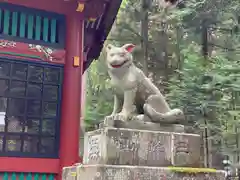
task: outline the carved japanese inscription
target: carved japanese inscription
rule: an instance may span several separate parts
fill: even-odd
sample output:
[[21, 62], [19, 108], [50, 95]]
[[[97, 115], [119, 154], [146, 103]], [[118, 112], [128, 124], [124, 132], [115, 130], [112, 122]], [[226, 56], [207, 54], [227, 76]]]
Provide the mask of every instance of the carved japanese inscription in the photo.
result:
[[[139, 130], [127, 129], [105, 128], [104, 130], [98, 130], [94, 132], [87, 133], [85, 137], [86, 144], [84, 156], [84, 164], [96, 164], [103, 163], [111, 165], [130, 165], [153, 166], [157, 167], [161, 166], [165, 166], [178, 165], [183, 166], [196, 165], [199, 161], [200, 154], [196, 148], [200, 149], [199, 148], [199, 144], [197, 144], [200, 137], [197, 135], [189, 135], [182, 133], [157, 132], [155, 131], [141, 131]], [[188, 142], [192, 139], [193, 143], [194, 147]], [[99, 135], [99, 131], [103, 132]]]
[[96, 162], [100, 160], [101, 154], [100, 142], [101, 136], [99, 135], [92, 135], [94, 136], [89, 136], [88, 141], [88, 146], [87, 144], [88, 152], [87, 150], [88, 157], [87, 155], [87, 160], [89, 163], [94, 162]]
[[173, 158], [172, 160], [174, 165], [181, 166], [186, 166], [199, 167], [200, 165], [200, 140], [199, 136], [190, 134], [176, 134], [178, 133], [174, 134], [173, 135], [172, 141], [173, 145]]
[[[109, 129], [107, 136], [109, 140], [107, 149], [109, 153], [106, 154], [112, 155], [108, 157], [108, 164], [134, 165], [149, 165], [153, 166], [164, 165], [170, 165], [170, 154], [166, 154], [166, 150], [170, 150], [168, 143], [170, 143], [170, 134], [164, 133], [153, 133], [137, 131], [131, 131], [121, 130], [117, 131], [113, 129]], [[112, 150], [115, 149], [115, 151]]]

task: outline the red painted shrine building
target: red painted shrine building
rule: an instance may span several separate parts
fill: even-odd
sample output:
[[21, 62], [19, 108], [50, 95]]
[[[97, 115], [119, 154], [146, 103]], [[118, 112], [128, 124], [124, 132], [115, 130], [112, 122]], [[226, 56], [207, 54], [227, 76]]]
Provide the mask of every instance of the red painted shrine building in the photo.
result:
[[79, 136], [80, 124], [81, 94], [82, 74], [88, 67], [93, 59], [98, 58], [104, 42], [110, 30], [117, 13], [121, 0], [0, 0], [0, 117], [0, 178], [5, 180], [10, 179], [61, 179], [61, 171], [62, 167], [71, 165], [79, 161]]

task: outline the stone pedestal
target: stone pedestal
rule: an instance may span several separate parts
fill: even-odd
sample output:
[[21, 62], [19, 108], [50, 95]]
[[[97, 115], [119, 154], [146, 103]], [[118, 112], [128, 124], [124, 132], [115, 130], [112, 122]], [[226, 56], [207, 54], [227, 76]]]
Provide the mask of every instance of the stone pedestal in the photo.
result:
[[84, 140], [84, 155], [83, 164], [76, 164], [73, 166], [63, 168], [62, 180], [67, 180], [225, 180], [225, 175], [224, 171], [217, 171], [213, 169], [199, 168], [203, 165], [200, 161], [200, 136], [195, 134], [153, 131], [143, 130], [112, 128], [109, 127], [86, 133]]
[[197, 168], [193, 169], [189, 169], [189, 173], [186, 169], [184, 172], [180, 172], [167, 167], [157, 167], [135, 166], [127, 166], [105, 165], [79, 165], [77, 166], [67, 167], [63, 169], [63, 174], [62, 179], [65, 180], [225, 180], [225, 175], [223, 171], [216, 171], [209, 169], [199, 169]]
[[96, 164], [119, 165], [148, 166], [153, 166], [157, 167], [164, 166], [178, 166], [197, 167], [201, 167], [200, 156], [200, 136], [195, 134], [178, 133], [168, 132], [162, 132], [142, 130], [126, 129], [108, 128], [104, 128], [95, 131], [89, 132], [85, 134], [84, 143], [84, 158], [83, 162], [85, 165]]

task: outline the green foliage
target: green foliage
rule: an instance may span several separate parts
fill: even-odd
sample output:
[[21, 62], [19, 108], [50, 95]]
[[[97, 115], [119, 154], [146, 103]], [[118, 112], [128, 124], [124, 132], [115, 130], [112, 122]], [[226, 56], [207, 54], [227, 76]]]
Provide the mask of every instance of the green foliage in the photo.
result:
[[[149, 55], [149, 59], [144, 59], [143, 51], [140, 45], [143, 40], [140, 30], [142, 18], [142, 1], [138, 0], [126, 0], [122, 5], [112, 31], [107, 41], [117, 45], [131, 42], [137, 45], [137, 50], [135, 51], [134, 58], [136, 65], [142, 68], [147, 61], [148, 75], [165, 95], [171, 107], [182, 107], [186, 115], [186, 120], [185, 124], [193, 127], [198, 130], [203, 130], [206, 125], [211, 133], [209, 139], [212, 139], [213, 144], [212, 151], [230, 155], [236, 163], [236, 156], [239, 156], [240, 136], [239, 130], [240, 118], [240, 52], [240, 2], [237, 0], [228, 1], [224, 0], [211, 1], [203, 0], [192, 0], [186, 1], [186, 8], [179, 10], [175, 8], [166, 10], [153, 3], [148, 4], [149, 20], [148, 47]], [[112, 105], [112, 94], [107, 80], [108, 78], [104, 69], [103, 64], [104, 57], [102, 56], [100, 62], [95, 62], [91, 67], [89, 74], [91, 81], [88, 81], [88, 90], [86, 116], [86, 120], [89, 122], [102, 119], [105, 115], [110, 113]], [[208, 58], [204, 58], [202, 54], [203, 21], [208, 28]]]
[[84, 115], [85, 123], [87, 129], [98, 123], [103, 120], [104, 116], [111, 113], [112, 107], [113, 99], [109, 83], [109, 79], [107, 78], [106, 73], [104, 70], [104, 63], [100, 61], [95, 61], [88, 70], [87, 75], [87, 89], [85, 114]]

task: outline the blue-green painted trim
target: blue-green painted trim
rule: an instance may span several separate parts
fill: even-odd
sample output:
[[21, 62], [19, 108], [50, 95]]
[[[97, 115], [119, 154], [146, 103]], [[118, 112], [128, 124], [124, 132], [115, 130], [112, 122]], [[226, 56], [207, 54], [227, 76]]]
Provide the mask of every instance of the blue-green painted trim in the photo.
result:
[[[0, 38], [8, 40], [18, 41], [31, 44], [37, 44], [54, 48], [61, 49], [65, 48], [65, 37], [66, 29], [65, 16], [60, 14], [45, 11], [36, 9], [33, 9], [21, 6], [0, 2], [0, 17], [4, 12], [7, 17], [3, 23], [4, 24], [0, 24], [0, 27], [4, 25], [2, 34], [0, 34]], [[28, 27], [22, 26], [19, 33], [16, 32], [15, 27], [16, 23], [14, 23], [14, 28], [10, 23], [10, 17], [12, 13], [9, 12], [20, 12], [24, 14], [19, 15], [21, 20], [22, 24], [28, 23]], [[34, 24], [34, 18], [37, 25], [38, 29], [35, 33], [33, 32], [35, 28], [33, 28]], [[41, 27], [44, 23], [47, 27], [42, 29], [42, 27], [39, 30], [39, 24]], [[40, 21], [36, 21], [35, 17], [39, 17]], [[47, 28], [53, 28], [50, 33]], [[12, 19], [16, 22], [16, 17]], [[39, 32], [41, 32], [40, 38], [39, 36]], [[55, 37], [51, 37], [51, 35], [55, 35]], [[59, 31], [56, 33], [56, 29]], [[25, 15], [28, 17], [26, 19]], [[16, 14], [13, 16], [17, 16]], [[27, 35], [25, 34], [27, 31]], [[43, 18], [43, 23], [42, 21]], [[57, 34], [57, 39], [56, 37]]]

